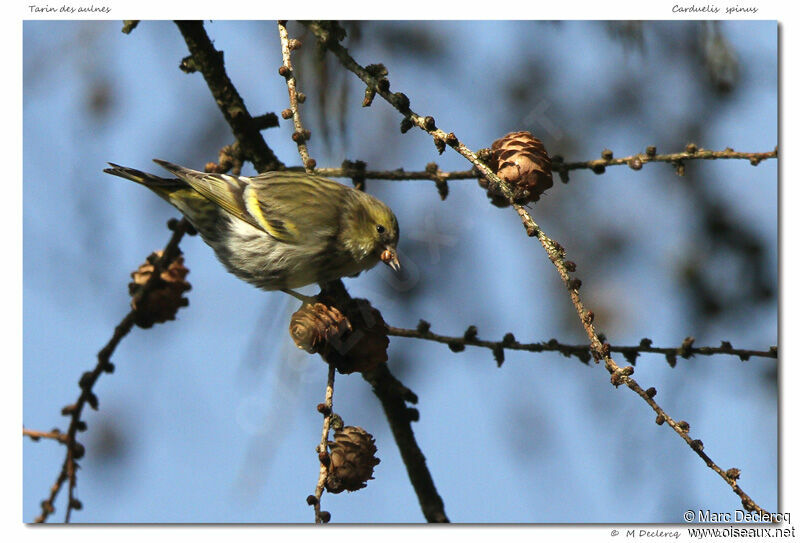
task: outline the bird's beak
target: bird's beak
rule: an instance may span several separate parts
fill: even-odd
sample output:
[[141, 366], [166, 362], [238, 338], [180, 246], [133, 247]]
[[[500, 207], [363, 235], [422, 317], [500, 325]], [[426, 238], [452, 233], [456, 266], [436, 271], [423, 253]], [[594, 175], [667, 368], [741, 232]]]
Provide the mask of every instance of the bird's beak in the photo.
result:
[[392, 248], [387, 248], [382, 252], [380, 257], [381, 261], [391, 268], [397, 273], [400, 269], [400, 265], [396, 250]]

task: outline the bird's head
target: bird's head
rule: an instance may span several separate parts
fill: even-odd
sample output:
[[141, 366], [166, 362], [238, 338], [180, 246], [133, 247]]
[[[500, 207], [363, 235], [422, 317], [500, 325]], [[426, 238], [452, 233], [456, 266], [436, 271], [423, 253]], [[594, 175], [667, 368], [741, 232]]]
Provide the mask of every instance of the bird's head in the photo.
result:
[[354, 196], [344, 217], [345, 223], [342, 228], [342, 236], [345, 246], [355, 260], [365, 264], [365, 268], [372, 267], [379, 259], [395, 271], [401, 269], [397, 253], [397, 245], [399, 237], [399, 228], [397, 220], [391, 209], [384, 203], [368, 194], [361, 192], [354, 192]]

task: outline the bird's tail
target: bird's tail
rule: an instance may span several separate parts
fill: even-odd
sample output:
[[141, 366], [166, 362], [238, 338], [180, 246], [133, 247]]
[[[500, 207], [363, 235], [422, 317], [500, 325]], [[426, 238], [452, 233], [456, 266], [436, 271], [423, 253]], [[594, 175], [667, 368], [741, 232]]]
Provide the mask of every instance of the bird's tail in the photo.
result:
[[[163, 178], [138, 170], [109, 163], [111, 167], [103, 170], [108, 173], [146, 186], [180, 211], [209, 243], [213, 242], [219, 238], [220, 219], [223, 212], [220, 206], [209, 200], [191, 186], [186, 180], [179, 178]], [[185, 171], [193, 174], [200, 173], [174, 166], [176, 173]], [[165, 167], [174, 165], [165, 162]]]
[[191, 190], [186, 183], [178, 179], [171, 179], [163, 178], [138, 170], [118, 165], [113, 163], [108, 164], [112, 167], [102, 170], [106, 173], [130, 180], [143, 185], [149, 188], [167, 201], [174, 204], [173, 192], [180, 191]]

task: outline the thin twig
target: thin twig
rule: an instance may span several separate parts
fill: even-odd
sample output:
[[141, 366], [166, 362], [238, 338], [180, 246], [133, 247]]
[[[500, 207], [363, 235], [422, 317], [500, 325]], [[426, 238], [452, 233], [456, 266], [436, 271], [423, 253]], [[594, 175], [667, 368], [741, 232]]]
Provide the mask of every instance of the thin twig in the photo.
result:
[[[632, 377], [633, 367], [620, 368], [610, 356], [610, 345], [601, 341], [587, 310], [579, 295], [580, 281], [570, 277], [565, 258], [565, 251], [561, 245], [544, 233], [525, 208], [514, 203], [512, 208], [518, 213], [528, 235], [537, 238], [555, 267], [565, 286], [589, 340], [592, 354], [596, 361], [603, 360], [606, 369], [611, 376], [611, 382], [617, 387], [624, 384], [643, 399], [657, 414], [657, 421], [666, 422], [705, 462], [712, 470], [719, 474], [740, 498], [745, 508], [763, 515], [768, 514], [751, 499], [738, 485], [732, 471], [725, 472], [703, 452], [703, 443], [699, 440], [690, 438], [689, 433], [681, 428]], [[433, 117], [420, 115], [411, 110], [409, 99], [402, 93], [388, 91], [390, 82], [384, 77], [378, 78], [356, 62], [339, 42], [344, 34], [336, 23], [305, 22], [315, 35], [321, 45], [335, 55], [345, 68], [353, 72], [367, 85], [399, 111], [404, 117], [404, 124], [401, 128], [416, 126], [431, 135], [439, 152], [443, 152], [447, 145], [469, 160], [486, 179], [491, 187], [497, 187], [509, 201], [513, 202], [513, 194], [509, 185], [499, 177], [452, 133], [446, 133], [437, 127]]]
[[284, 118], [292, 117], [295, 129], [292, 138], [296, 143], [306, 171], [312, 173], [316, 165], [316, 161], [310, 157], [306, 143], [310, 136], [310, 131], [304, 129], [301, 119], [299, 108], [299, 100], [295, 75], [291, 60], [291, 51], [300, 47], [300, 41], [296, 39], [290, 39], [286, 27], [286, 21], [278, 21], [278, 26], [281, 43], [283, 62], [280, 72], [286, 80], [290, 104], [290, 109], [284, 111]]
[[[499, 366], [504, 362], [504, 349], [533, 352], [558, 352], [566, 357], [577, 356], [583, 363], [588, 363], [592, 355], [590, 345], [571, 345], [562, 343], [555, 339], [542, 342], [520, 343], [510, 333], [505, 335], [501, 341], [482, 340], [477, 337], [477, 328], [471, 325], [462, 336], [449, 336], [437, 334], [430, 331], [430, 324], [421, 320], [416, 329], [408, 329], [388, 326], [388, 334], [392, 336], [421, 339], [446, 344], [455, 352], [463, 351], [466, 345], [486, 348], [492, 351]], [[766, 350], [735, 349], [729, 342], [723, 341], [719, 347], [693, 346], [694, 338], [687, 337], [680, 347], [653, 347], [651, 340], [644, 338], [637, 346], [609, 346], [610, 351], [622, 354], [628, 362], [635, 364], [636, 358], [643, 353], [654, 353], [664, 355], [668, 363], [674, 367], [678, 357], [687, 359], [695, 355], [709, 356], [723, 354], [739, 357], [743, 362], [753, 357], [759, 357], [776, 359], [778, 355], [777, 347], [773, 346]]]
[[565, 171], [581, 169], [590, 169], [599, 174], [604, 172], [604, 168], [608, 166], [627, 165], [635, 170], [640, 170], [641, 166], [649, 162], [661, 162], [670, 163], [676, 166], [686, 161], [693, 160], [742, 159], [749, 160], [752, 165], [757, 165], [764, 160], [777, 158], [777, 146], [773, 151], [765, 152], [738, 152], [730, 148], [719, 151], [700, 148], [690, 142], [683, 152], [656, 155], [654, 146], [649, 147], [646, 152], [619, 158], [613, 158], [613, 153], [605, 151], [604, 156], [598, 159], [587, 161], [566, 163], [556, 161], [552, 166], [553, 171]]
[[56, 441], [65, 445], [68, 441], [68, 435], [63, 433], [58, 429], [54, 429], [49, 432], [34, 430], [23, 428], [23, 435], [29, 437], [33, 441], [38, 441], [41, 439], [48, 439]]
[[[627, 165], [636, 170], [641, 170], [640, 166], [649, 162], [657, 162], [670, 163], [677, 166], [687, 161], [698, 160], [739, 159], [749, 160], [751, 164], [756, 165], [765, 160], [777, 158], [777, 148], [769, 152], [736, 152], [729, 148], [719, 151], [698, 148], [697, 150], [663, 154], [641, 153], [620, 158], [602, 158], [586, 161], [560, 162], [554, 158], [551, 168], [553, 172], [564, 172], [583, 169], [589, 169], [601, 175], [607, 166]], [[328, 177], [341, 178], [350, 177], [357, 172], [365, 178], [395, 181], [429, 180], [435, 182], [443, 180], [448, 181], [475, 179], [480, 177], [476, 169], [453, 171], [442, 171], [432, 167], [430, 163], [425, 170], [407, 171], [401, 168], [393, 170], [366, 170], [360, 171], [344, 168], [319, 168], [314, 172]]]
[[324, 404], [320, 410], [323, 414], [322, 435], [320, 443], [317, 449], [320, 465], [318, 481], [315, 490], [314, 510], [315, 516], [315, 523], [319, 524], [326, 523], [331, 519], [329, 514], [322, 515], [326, 512], [321, 511], [321, 499], [327, 478], [330, 461], [328, 450], [328, 445], [331, 422], [333, 414], [333, 398], [335, 374], [335, 365], [329, 365]]
[[337, 178], [351, 178], [354, 174], [363, 175], [364, 178], [369, 179], [396, 181], [405, 181], [428, 180], [435, 182], [441, 180], [451, 181], [452, 180], [463, 180], [476, 179], [478, 176], [475, 170], [453, 171], [449, 172], [445, 171], [436, 172], [427, 170], [421, 171], [406, 171], [401, 168], [393, 170], [358, 170], [351, 168], [316, 168], [315, 173], [328, 177]]
[[[110, 340], [97, 354], [97, 363], [93, 369], [84, 373], [79, 380], [81, 392], [76, 402], [62, 408], [62, 414], [71, 418], [66, 436], [62, 438], [67, 450], [60, 472], [51, 488], [49, 496], [41, 502], [41, 513], [33, 522], [44, 523], [55, 510], [54, 502], [64, 483], [68, 481], [68, 496], [65, 522], [69, 523], [72, 510], [81, 508], [82, 504], [74, 495], [77, 482], [76, 474], [78, 467], [77, 460], [84, 456], [85, 448], [76, 438], [77, 433], [87, 430], [86, 424], [81, 418], [84, 406], [88, 403], [94, 410], [98, 409], [99, 401], [93, 391], [93, 387], [102, 373], [113, 373], [114, 366], [109, 359], [119, 343], [132, 329], [136, 320], [136, 310], [131, 310], [116, 327]], [[134, 295], [134, 299], [141, 300], [158, 284], [162, 273], [180, 254], [178, 243], [191, 227], [185, 218], [180, 221], [170, 222], [173, 233], [162, 254], [154, 263], [154, 271], [148, 280]]]

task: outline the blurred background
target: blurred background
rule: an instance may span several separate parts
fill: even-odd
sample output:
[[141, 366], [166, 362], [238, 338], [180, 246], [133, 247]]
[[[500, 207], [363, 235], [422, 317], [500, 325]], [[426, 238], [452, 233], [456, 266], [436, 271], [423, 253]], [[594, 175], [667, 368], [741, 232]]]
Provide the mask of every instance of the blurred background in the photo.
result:
[[[25, 21], [23, 29], [23, 274], [23, 425], [33, 429], [67, 428], [59, 410], [79, 396], [78, 382], [129, 308], [128, 275], [170, 238], [165, 222], [179, 213], [142, 187], [101, 173], [107, 161], [160, 173], [152, 157], [200, 169], [234, 139], [199, 73], [187, 75], [177, 68], [188, 51], [174, 23], [145, 20], [128, 36], [115, 21]], [[89, 412], [76, 494], [85, 507], [72, 515], [73, 522], [290, 522], [314, 522], [305, 499], [316, 485], [321, 418], [314, 407], [324, 399], [326, 365], [296, 348], [288, 337], [288, 318], [298, 304], [281, 293], [262, 293], [225, 272], [205, 243], [193, 236], [181, 244], [190, 274], [189, 304], [173, 322], [131, 331], [111, 358], [117, 369], [95, 385], [101, 409]], [[689, 141], [714, 150], [771, 151], [777, 142], [777, 22], [427, 22], [346, 22], [350, 52], [362, 64], [385, 63], [393, 89], [408, 94], [413, 108], [476, 151], [510, 131], [529, 130], [568, 162], [598, 158], [604, 148], [626, 157], [654, 144], [660, 153], [681, 151]], [[412, 424], [450, 521], [478, 523], [681, 523], [686, 508], [730, 512], [742, 507], [736, 495], [630, 390], [611, 386], [605, 369], [554, 353], [511, 352], [500, 370], [486, 348], [453, 353], [443, 344], [391, 337], [390, 370], [419, 396], [420, 421]], [[690, 334], [698, 347], [730, 340], [734, 347], [764, 350], [777, 343], [778, 161], [689, 161], [683, 178], [667, 163], [610, 167], [603, 176], [579, 169], [532, 206], [532, 216], [577, 264], [584, 300], [612, 345], [636, 345], [645, 336], [661, 347], [676, 347]], [[413, 328], [422, 317], [438, 333], [459, 336], [473, 323], [483, 339], [499, 340], [510, 331], [522, 342], [547, 341], [586, 344], [585, 335], [556, 272], [538, 243], [528, 238], [514, 211], [495, 208], [475, 180], [451, 181], [445, 202], [430, 181], [367, 181], [366, 188], [393, 207], [401, 226], [402, 276], [381, 267], [344, 282], [354, 297], [367, 297], [392, 326]], [[721, 469], [741, 468], [740, 486], [761, 506], [775, 512], [778, 506], [777, 362], [773, 359], [699, 356], [670, 367], [662, 356], [645, 354], [636, 361], [636, 378], [676, 420], [686, 420]], [[400, 115], [380, 99], [362, 109], [363, 85], [331, 57], [320, 56], [304, 27], [290, 22], [289, 33], [305, 43], [293, 56], [300, 89], [309, 97], [301, 109], [312, 155], [321, 167], [337, 167], [346, 159], [366, 161], [368, 169], [421, 170], [433, 160], [444, 170], [469, 170], [469, 163], [449, 149], [440, 157], [428, 135], [416, 129], [400, 134]], [[375, 436], [381, 461], [366, 489], [322, 498], [335, 523], [425, 522], [380, 405], [367, 384], [356, 374], [337, 377], [334, 407], [346, 424], [362, 426]], [[282, 111], [288, 104], [275, 21], [214, 21], [205, 25], [251, 115]], [[52, 442], [24, 440], [23, 521], [32, 522], [62, 466], [64, 448]], [[290, 120], [262, 134], [286, 165], [300, 165]], [[50, 521], [63, 521], [65, 488]]]

